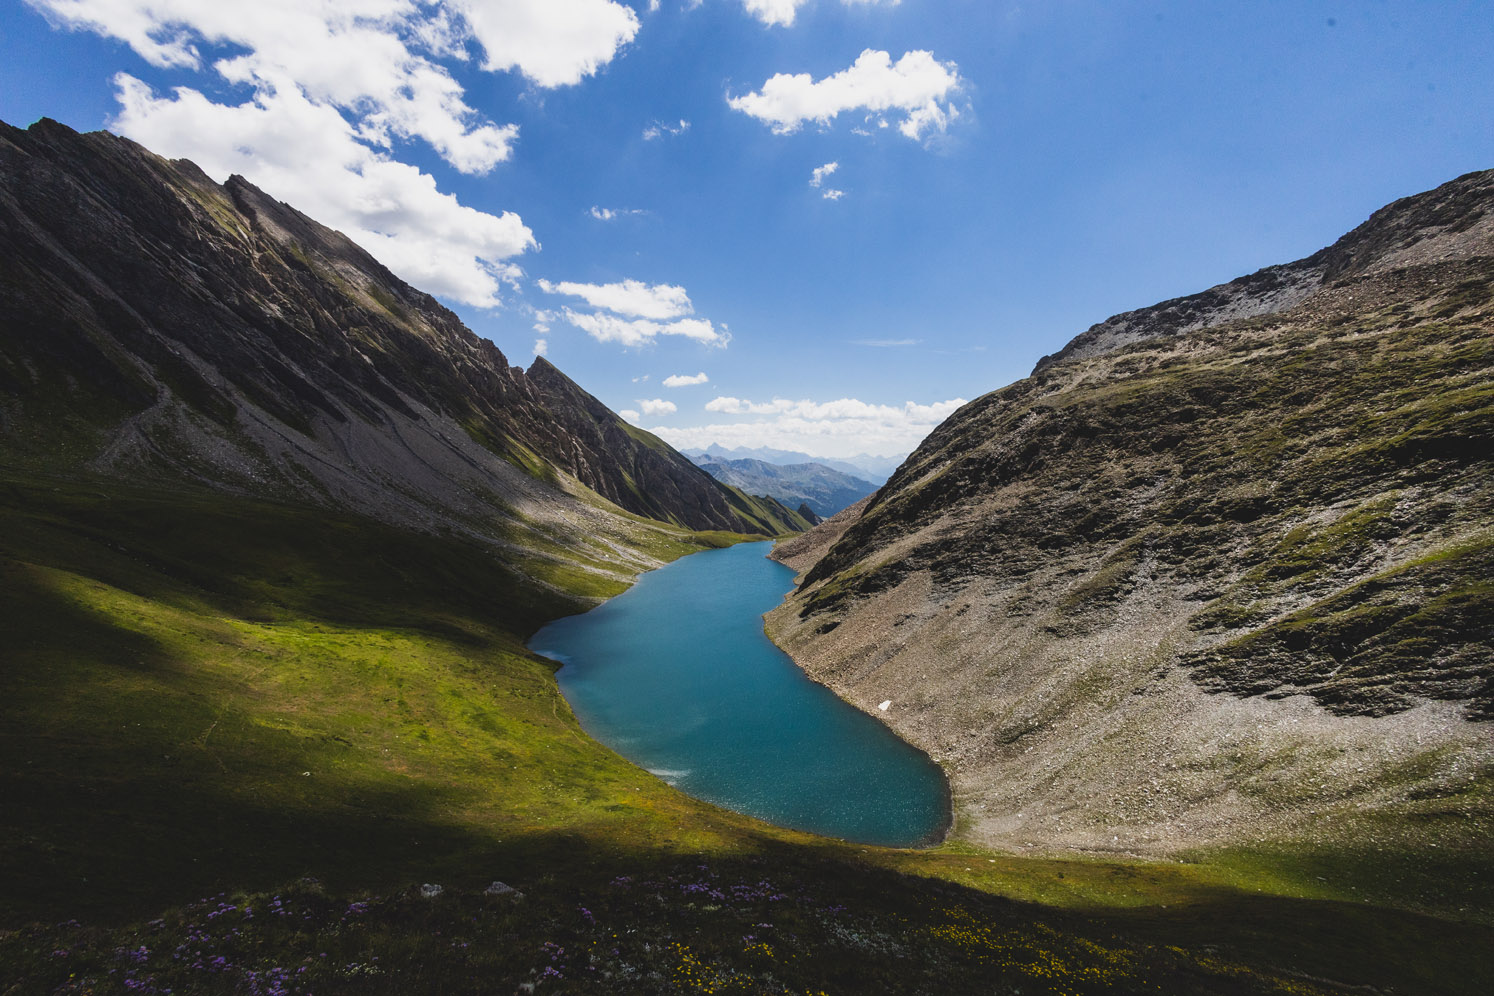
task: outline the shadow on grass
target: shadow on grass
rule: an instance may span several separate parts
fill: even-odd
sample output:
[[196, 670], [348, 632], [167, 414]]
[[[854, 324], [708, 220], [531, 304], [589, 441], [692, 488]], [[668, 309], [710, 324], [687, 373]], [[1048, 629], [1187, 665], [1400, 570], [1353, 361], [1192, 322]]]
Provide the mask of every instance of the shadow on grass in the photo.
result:
[[50, 487], [0, 481], [0, 519], [6, 528], [0, 551], [82, 574], [147, 598], [184, 607], [209, 606], [225, 614], [270, 621], [287, 616], [345, 626], [415, 627], [459, 641], [481, 643], [496, 629], [524, 637], [552, 618], [584, 610], [590, 603], [539, 587], [504, 564], [497, 550], [448, 537], [412, 533], [349, 514], [211, 494], [149, 492], [108, 484], [109, 490], [62, 482]]
[[[154, 499], [0, 487], [0, 550], [8, 559], [0, 621], [9, 642], [0, 677], [0, 924], [77, 919], [116, 927], [99, 934], [100, 952], [122, 947], [144, 919], [221, 892], [267, 891], [312, 875], [336, 895], [387, 894], [425, 881], [473, 891], [498, 878], [524, 889], [532, 903], [521, 918], [501, 921], [502, 936], [524, 956], [495, 970], [510, 984], [531, 978], [539, 945], [603, 941], [578, 908], [649, 937], [650, 951], [691, 944], [731, 970], [844, 992], [988, 991], [991, 978], [1039, 979], [1046, 970], [1127, 992], [1157, 978], [1177, 992], [1272, 992], [1261, 971], [1418, 994], [1492, 991], [1489, 928], [1351, 904], [1257, 896], [1195, 882], [1174, 886], [1183, 908], [1065, 909], [1001, 898], [999, 880], [980, 890], [951, 882], [943, 865], [968, 857], [867, 850], [780, 831], [677, 795], [583, 737], [541, 664], [518, 657], [506, 672], [489, 651], [574, 606], [560, 595], [536, 594], [483, 552], [354, 520], [253, 502]], [[451, 645], [480, 663], [443, 665], [442, 688], [409, 688], [385, 643], [344, 658], [315, 641], [256, 647], [242, 622], [296, 631], [338, 628], [349, 641], [405, 629], [433, 637], [406, 656]], [[325, 651], [350, 691], [388, 682], [375, 719], [287, 713], [294, 686], [249, 682], [243, 665], [276, 679]], [[411, 966], [434, 956], [419, 908], [394, 904], [381, 942], [407, 953]], [[794, 927], [773, 943], [802, 961], [761, 963], [748, 936], [771, 913]], [[406, 700], [425, 691], [456, 711], [421, 713]], [[307, 938], [286, 935], [264, 954], [280, 961]], [[425, 730], [423, 721], [469, 715], [457, 730]], [[385, 760], [384, 736], [416, 744]], [[342, 722], [363, 730], [366, 743], [339, 737]], [[792, 914], [761, 894], [793, 896]], [[24, 935], [44, 947], [53, 927]]]

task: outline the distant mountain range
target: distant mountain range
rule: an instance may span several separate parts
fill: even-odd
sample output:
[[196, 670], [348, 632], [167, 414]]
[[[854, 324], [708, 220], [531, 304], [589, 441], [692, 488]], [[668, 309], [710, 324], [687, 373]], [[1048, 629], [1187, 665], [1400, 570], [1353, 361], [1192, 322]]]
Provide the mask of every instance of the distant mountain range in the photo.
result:
[[703, 449], [687, 449], [680, 451], [700, 464], [702, 456], [718, 460], [757, 460], [781, 466], [815, 463], [879, 486], [887, 480], [903, 461], [904, 457], [861, 454], [842, 460], [810, 455], [805, 452], [780, 450], [768, 447], [739, 447], [727, 448], [714, 443]]
[[875, 484], [816, 462], [797, 463], [784, 465], [757, 459], [724, 459], [700, 455], [694, 461], [719, 481], [736, 487], [749, 494], [769, 496], [791, 508], [804, 504], [819, 518], [828, 518], [876, 490]]

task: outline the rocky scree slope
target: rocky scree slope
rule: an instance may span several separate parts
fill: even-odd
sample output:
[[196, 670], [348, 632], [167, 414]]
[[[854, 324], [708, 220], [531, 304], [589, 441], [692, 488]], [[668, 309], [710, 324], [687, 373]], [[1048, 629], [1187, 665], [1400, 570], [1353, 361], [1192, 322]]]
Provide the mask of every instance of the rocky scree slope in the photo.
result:
[[583, 533], [617, 533], [620, 511], [685, 527], [774, 534], [805, 527], [793, 512], [722, 486], [660, 440], [628, 425], [541, 358], [526, 373], [429, 296], [405, 284], [352, 242], [234, 176], [220, 187], [190, 162], [166, 160], [127, 140], [102, 132], [83, 135], [45, 119], [24, 131], [0, 124], [0, 439], [10, 463], [33, 470], [102, 472], [348, 508], [400, 525], [451, 529], [499, 544], [528, 529], [527, 546], [564, 546]]
[[834, 520], [794, 544], [802, 584], [770, 617], [768, 630], [810, 673], [865, 709], [891, 698], [887, 721], [951, 770], [961, 834], [998, 846], [1170, 853], [1200, 845], [1435, 846], [1480, 852], [1494, 836], [1494, 439], [1494, 172], [1476, 173], [1387, 207], [1327, 250], [1199, 295], [1120, 316], [1089, 330], [1024, 380], [965, 405], [930, 435], [851, 523]]
[[780, 465], [754, 459], [718, 459], [696, 462], [714, 478], [748, 493], [767, 495], [790, 507], [805, 503], [817, 517], [828, 518], [875, 490], [876, 485], [815, 462], [786, 465]]

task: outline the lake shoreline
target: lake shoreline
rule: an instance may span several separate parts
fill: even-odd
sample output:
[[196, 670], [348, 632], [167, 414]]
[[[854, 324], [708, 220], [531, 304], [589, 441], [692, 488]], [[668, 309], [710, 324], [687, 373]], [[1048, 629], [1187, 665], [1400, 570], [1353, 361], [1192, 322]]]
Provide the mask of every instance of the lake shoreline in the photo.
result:
[[805, 669], [795, 657], [776, 640], [768, 630], [767, 613], [763, 617], [763, 635], [782, 652], [808, 680], [824, 688], [846, 705], [879, 722], [901, 741], [926, 758], [932, 769], [938, 772], [944, 795], [943, 804], [945, 816], [941, 827], [905, 848], [911, 850], [928, 850], [939, 846], [948, 841], [955, 828], [955, 801], [952, 782], [944, 768], [924, 748], [906, 739], [879, 713], [861, 707], [843, 696], [832, 686], [818, 679]]
[[530, 651], [561, 662], [555, 680], [589, 736], [674, 787], [695, 798], [788, 829], [870, 846], [922, 850], [945, 842], [955, 825], [953, 788], [945, 771], [929, 754], [807, 674], [767, 633], [766, 616], [791, 593], [793, 572], [766, 555], [772, 542], [699, 552], [641, 576], [635, 586], [587, 612], [552, 622], [529, 640]]

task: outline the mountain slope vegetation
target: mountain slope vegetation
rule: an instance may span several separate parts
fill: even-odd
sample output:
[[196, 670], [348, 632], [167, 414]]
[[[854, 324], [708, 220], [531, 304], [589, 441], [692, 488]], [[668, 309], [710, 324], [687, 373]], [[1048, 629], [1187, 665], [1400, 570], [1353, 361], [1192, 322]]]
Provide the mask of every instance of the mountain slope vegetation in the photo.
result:
[[46, 123], [0, 133], [0, 800], [0, 991], [8, 993], [969, 992], [1343, 993], [1352, 985], [1438, 994], [1487, 990], [1489, 926], [1455, 921], [1461, 893], [1410, 912], [1404, 885], [1358, 894], [1319, 865], [1031, 859], [951, 842], [925, 852], [867, 848], [782, 830], [687, 797], [588, 738], [557, 691], [552, 664], [523, 647], [538, 625], [621, 591], [637, 573], [694, 550], [803, 527], [782, 505], [716, 483], [653, 436], [628, 426], [544, 361], [524, 372], [350, 243], [236, 178], [223, 186], [128, 142]]
[[804, 574], [796, 595], [770, 617], [770, 632], [813, 674], [865, 709], [890, 698], [889, 722], [944, 763], [954, 779], [962, 839], [1024, 850], [1180, 856], [1207, 848], [1317, 855], [1353, 879], [1353, 867], [1398, 865], [1424, 899], [1490, 909], [1488, 842], [1494, 838], [1494, 588], [1490, 587], [1494, 487], [1494, 173], [1485, 171], [1389, 206], [1333, 246], [1307, 259], [1096, 325], [1024, 380], [968, 404], [938, 428], [821, 556], [796, 562]]

